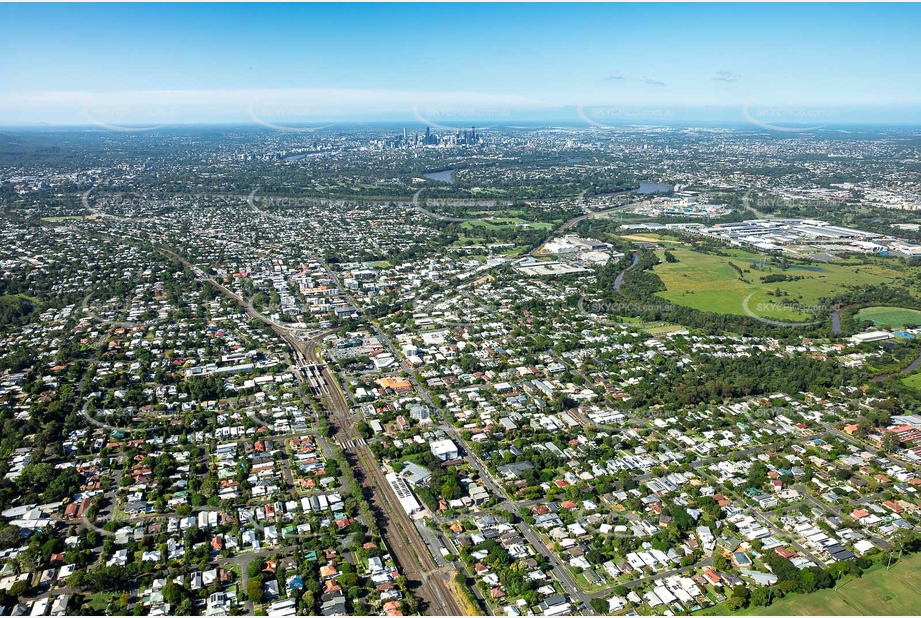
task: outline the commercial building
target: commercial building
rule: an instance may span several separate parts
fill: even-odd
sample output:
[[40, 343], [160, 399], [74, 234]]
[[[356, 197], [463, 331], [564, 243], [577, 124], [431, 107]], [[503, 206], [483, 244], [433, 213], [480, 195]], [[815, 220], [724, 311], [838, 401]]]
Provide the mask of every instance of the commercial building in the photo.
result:
[[442, 440], [436, 441], [430, 443], [431, 452], [442, 461], [447, 461], [459, 458], [458, 457], [458, 450], [455, 444], [449, 439]]
[[426, 483], [431, 477], [431, 472], [426, 468], [412, 462], [405, 462], [401, 475], [410, 485], [417, 486]]
[[407, 515], [412, 515], [422, 509], [422, 508], [407, 484], [405, 480], [394, 473], [387, 473], [386, 478], [390, 486]]

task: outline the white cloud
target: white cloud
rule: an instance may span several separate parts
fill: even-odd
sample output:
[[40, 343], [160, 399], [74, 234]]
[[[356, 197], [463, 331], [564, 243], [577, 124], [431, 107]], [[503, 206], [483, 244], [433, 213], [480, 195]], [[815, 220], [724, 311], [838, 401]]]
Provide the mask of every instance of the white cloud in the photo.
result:
[[712, 79], [714, 81], [720, 81], [730, 83], [735, 83], [740, 80], [740, 76], [731, 72], [727, 71], [718, 71]]

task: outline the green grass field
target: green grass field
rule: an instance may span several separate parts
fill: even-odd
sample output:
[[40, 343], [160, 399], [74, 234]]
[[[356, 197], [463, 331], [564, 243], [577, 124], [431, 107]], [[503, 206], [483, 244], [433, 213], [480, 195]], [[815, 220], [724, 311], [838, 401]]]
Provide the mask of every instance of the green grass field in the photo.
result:
[[[684, 248], [673, 248], [672, 252], [679, 261], [675, 263], [664, 262], [664, 252], [656, 252], [662, 261], [654, 270], [668, 289], [658, 295], [677, 304], [700, 310], [729, 314], [746, 315], [743, 302], [750, 296], [748, 307], [755, 315], [776, 321], [805, 321], [811, 314], [786, 305], [815, 306], [822, 297], [833, 295], [850, 287], [893, 282], [910, 274], [890, 269], [878, 262], [867, 265], [818, 264], [809, 267], [821, 270], [809, 270], [792, 267], [784, 271], [777, 267], [752, 268], [752, 262], [760, 263], [765, 256], [741, 250], [726, 251], [731, 257], [716, 256]], [[797, 281], [762, 283], [759, 278], [770, 274], [781, 274], [804, 277]], [[742, 282], [730, 262], [743, 269], [746, 282]], [[771, 294], [778, 289], [787, 294], [779, 297]]]
[[911, 324], [916, 325], [921, 324], [921, 311], [903, 308], [878, 306], [880, 307], [870, 307], [861, 309], [857, 314], [857, 320], [870, 320], [877, 325], [884, 325], [896, 329], [902, 328], [907, 324]]
[[682, 331], [686, 329], [683, 327], [677, 325], [659, 322], [660, 323], [651, 323], [643, 328], [645, 331], [653, 335], [659, 335]]
[[[474, 236], [460, 235], [457, 241], [451, 244], [450, 247], [463, 248], [463, 247], [484, 245], [494, 241], [488, 241], [484, 238]], [[523, 253], [528, 247], [524, 245], [520, 245], [511, 249], [507, 249], [499, 252], [499, 255], [514, 257]], [[467, 230], [475, 233], [474, 226], [470, 226]]]
[[[767, 615], [771, 616], [794, 615], [806, 616], [825, 615], [847, 616], [854, 615], [918, 615], [921, 608], [921, 588], [918, 584], [921, 579], [921, 553], [903, 559], [888, 572], [883, 564], [877, 564], [866, 572], [861, 578], [849, 578], [839, 583], [838, 588], [821, 590], [808, 595], [795, 594], [779, 600], [768, 607], [751, 607], [732, 615]], [[701, 612], [702, 615], [724, 615], [729, 614], [721, 603]]]
[[484, 238], [475, 236], [470, 236], [463, 234], [459, 234], [458, 239], [449, 246], [454, 247], [463, 247], [473, 245], [482, 245], [486, 242]]
[[921, 609], [921, 588], [918, 584], [921, 579], [921, 555], [915, 555], [903, 560], [888, 572], [882, 564], [865, 573], [863, 577], [845, 582], [838, 590], [824, 590], [805, 596], [800, 595], [782, 600], [750, 615], [917, 615]]
[[481, 217], [499, 216], [527, 218], [528, 212], [524, 210], [509, 208], [511, 209], [488, 210], [484, 210], [472, 212], [470, 216]]
[[100, 615], [102, 615], [107, 606], [109, 601], [114, 595], [111, 593], [95, 593], [87, 595], [86, 600], [87, 606], [95, 611]]
[[916, 389], [921, 391], [921, 373], [914, 373], [902, 379], [902, 383], [908, 386]]
[[40, 220], [44, 222], [54, 223], [61, 222], [69, 220], [77, 220], [85, 218], [81, 215], [74, 215], [72, 216], [57, 216], [41, 217]]
[[500, 229], [510, 227], [524, 226], [539, 229], [549, 229], [553, 227], [552, 223], [535, 222], [527, 221], [523, 219], [512, 217], [492, 217], [490, 218], [464, 222], [461, 226], [462, 229], [472, 229], [476, 227], [485, 227], [493, 229]]

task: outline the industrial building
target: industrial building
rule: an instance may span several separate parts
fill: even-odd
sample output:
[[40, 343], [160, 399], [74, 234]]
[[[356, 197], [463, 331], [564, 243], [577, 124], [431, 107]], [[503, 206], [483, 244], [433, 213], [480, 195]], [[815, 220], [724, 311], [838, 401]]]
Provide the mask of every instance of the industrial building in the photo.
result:
[[895, 336], [891, 333], [886, 331], [873, 331], [869, 332], [856, 334], [851, 337], [851, 342], [857, 345], [867, 343], [871, 343], [889, 340]]
[[797, 244], [844, 243], [846, 248], [851, 246], [852, 250], [865, 252], [870, 248], [875, 252], [883, 251], [883, 246], [869, 241], [883, 238], [881, 234], [871, 232], [831, 225], [826, 222], [817, 220], [777, 218], [773, 219], [758, 219], [718, 224], [711, 227], [703, 227], [692, 231], [704, 235], [716, 237], [738, 245], [749, 245], [762, 250], [780, 250], [784, 245]]

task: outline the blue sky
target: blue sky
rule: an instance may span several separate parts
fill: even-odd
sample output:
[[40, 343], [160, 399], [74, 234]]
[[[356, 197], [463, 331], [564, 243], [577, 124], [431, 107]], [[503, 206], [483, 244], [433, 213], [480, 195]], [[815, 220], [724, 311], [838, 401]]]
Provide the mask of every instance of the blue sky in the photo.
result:
[[593, 119], [687, 118], [741, 119], [745, 112], [781, 122], [812, 122], [814, 118], [883, 122], [921, 121], [921, 44], [917, 32], [921, 11], [918, 5], [808, 4], [472, 4], [279, 4], [156, 4], [1, 4], [0, 21], [0, 123], [86, 123], [265, 122], [273, 124], [333, 120], [423, 117], [432, 122], [473, 118], [480, 124], [523, 118], [577, 117], [579, 107]]

